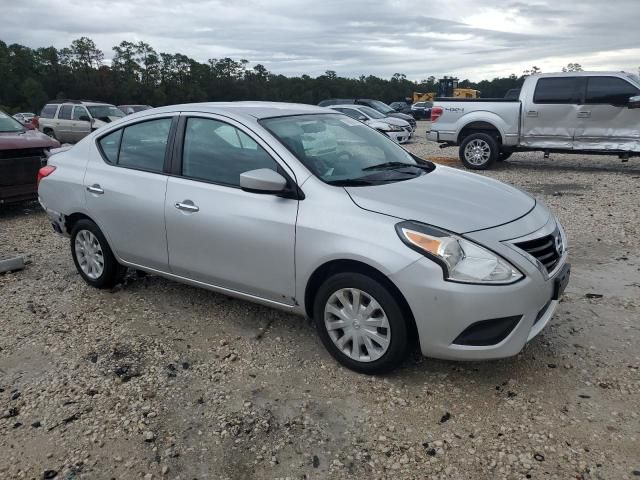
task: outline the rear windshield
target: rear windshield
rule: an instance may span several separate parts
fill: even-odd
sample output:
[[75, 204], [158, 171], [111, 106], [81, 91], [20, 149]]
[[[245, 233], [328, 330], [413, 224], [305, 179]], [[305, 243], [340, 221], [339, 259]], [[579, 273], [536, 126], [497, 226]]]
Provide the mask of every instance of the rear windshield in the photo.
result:
[[385, 115], [367, 106], [358, 106], [357, 108], [364, 113], [370, 117], [374, 119], [380, 119], [385, 118]]
[[0, 112], [0, 132], [20, 132], [24, 130], [24, 127], [16, 120], [3, 112]]
[[58, 104], [48, 104], [50, 105], [45, 105], [40, 115], [41, 118], [54, 118], [55, 115], [58, 107]]

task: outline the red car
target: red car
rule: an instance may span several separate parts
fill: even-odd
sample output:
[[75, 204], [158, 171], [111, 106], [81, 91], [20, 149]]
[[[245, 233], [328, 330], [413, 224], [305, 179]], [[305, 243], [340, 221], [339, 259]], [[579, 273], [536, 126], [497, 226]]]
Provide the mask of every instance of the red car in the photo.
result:
[[40, 168], [46, 164], [50, 149], [60, 147], [59, 142], [36, 130], [30, 124], [24, 125], [0, 110], [0, 205], [8, 203], [18, 202], [37, 198], [37, 175]]

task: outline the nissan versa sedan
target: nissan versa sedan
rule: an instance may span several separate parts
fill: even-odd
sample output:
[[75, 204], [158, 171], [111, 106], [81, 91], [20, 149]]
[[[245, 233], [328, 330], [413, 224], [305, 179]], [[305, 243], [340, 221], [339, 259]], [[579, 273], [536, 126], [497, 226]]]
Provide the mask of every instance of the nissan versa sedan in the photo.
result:
[[416, 342], [424, 355], [450, 359], [489, 359], [515, 355], [549, 323], [568, 281], [567, 242], [562, 226], [545, 205], [514, 187], [484, 177], [424, 161], [412, 155], [384, 135], [343, 114], [312, 106], [261, 102], [194, 104], [164, 107], [127, 116], [93, 132], [70, 149], [53, 155], [39, 173], [39, 197], [56, 232], [70, 237], [71, 255], [79, 273], [89, 285], [102, 289], [116, 284], [128, 267], [311, 317], [327, 350], [342, 364], [361, 373], [381, 373], [398, 365]]

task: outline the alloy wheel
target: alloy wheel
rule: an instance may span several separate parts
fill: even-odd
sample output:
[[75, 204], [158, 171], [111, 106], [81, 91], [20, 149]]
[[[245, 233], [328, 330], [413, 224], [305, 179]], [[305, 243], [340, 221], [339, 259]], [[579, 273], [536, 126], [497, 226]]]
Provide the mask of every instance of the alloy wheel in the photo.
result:
[[464, 150], [464, 156], [468, 163], [477, 166], [481, 166], [487, 163], [491, 157], [491, 147], [485, 140], [479, 139], [472, 139], [466, 146]]

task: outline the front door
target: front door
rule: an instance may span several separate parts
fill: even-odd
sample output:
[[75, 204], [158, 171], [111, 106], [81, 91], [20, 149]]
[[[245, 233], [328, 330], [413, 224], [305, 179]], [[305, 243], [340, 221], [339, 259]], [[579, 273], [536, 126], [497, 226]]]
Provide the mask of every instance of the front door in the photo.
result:
[[84, 180], [86, 204], [90, 215], [102, 230], [116, 254], [126, 262], [162, 271], [168, 271], [168, 261], [165, 229], [164, 208], [167, 181], [168, 175], [164, 173], [172, 121], [171, 117], [149, 119], [125, 126], [99, 138], [98, 143], [101, 153], [88, 161]]
[[573, 148], [573, 139], [578, 121], [577, 114], [581, 96], [581, 89], [582, 81], [577, 77], [548, 77], [537, 80], [534, 92], [524, 100], [522, 113], [522, 136], [521, 145], [526, 147], [544, 149], [561, 149], [565, 150]]
[[611, 76], [594, 76], [588, 78], [584, 105], [580, 106], [578, 116], [580, 121], [575, 135], [574, 148], [581, 150], [603, 150], [640, 151], [640, 109], [628, 109], [628, 101], [630, 97], [640, 95], [640, 90], [625, 79]]
[[267, 150], [267, 146], [244, 131], [241, 125], [230, 123], [214, 116], [204, 117], [187, 117], [179, 128], [184, 132], [181, 153], [180, 175], [168, 178], [165, 212], [170, 268], [174, 274], [230, 290], [289, 305], [294, 302], [295, 290], [294, 248], [298, 201], [273, 195], [253, 193], [242, 190], [239, 186], [240, 174], [254, 169], [269, 168], [283, 173], [283, 169]]

